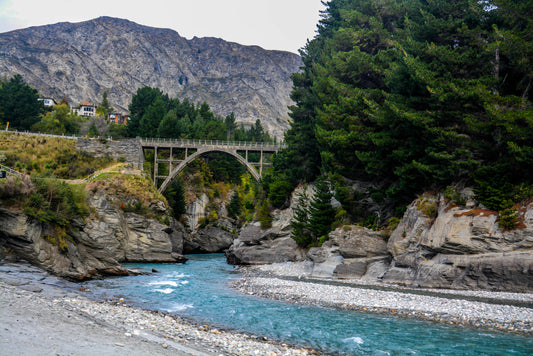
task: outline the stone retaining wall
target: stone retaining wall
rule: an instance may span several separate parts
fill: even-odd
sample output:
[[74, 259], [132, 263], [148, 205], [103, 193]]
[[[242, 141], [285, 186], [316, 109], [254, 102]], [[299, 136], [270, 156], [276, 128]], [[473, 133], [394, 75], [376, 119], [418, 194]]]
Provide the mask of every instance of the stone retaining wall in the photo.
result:
[[92, 153], [97, 157], [101, 157], [108, 155], [116, 159], [120, 159], [123, 157], [127, 163], [133, 163], [138, 169], [143, 169], [143, 155], [140, 138], [117, 140], [84, 139], [80, 138], [77, 142], [77, 150]]

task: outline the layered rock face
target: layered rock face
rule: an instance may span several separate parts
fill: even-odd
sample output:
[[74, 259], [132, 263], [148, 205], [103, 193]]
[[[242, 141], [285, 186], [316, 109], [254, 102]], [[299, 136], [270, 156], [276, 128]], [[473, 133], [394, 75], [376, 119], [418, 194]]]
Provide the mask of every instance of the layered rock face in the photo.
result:
[[184, 227], [174, 221], [168, 226], [134, 213], [125, 213], [110, 203], [111, 197], [99, 191], [90, 197], [89, 202], [94, 212], [86, 222], [75, 221], [66, 240], [67, 248], [63, 250], [44, 236], [54, 236], [47, 231], [51, 227], [23, 214], [0, 208], [0, 244], [4, 250], [20, 257], [37, 266], [63, 277], [76, 280], [81, 280], [110, 275], [125, 275], [129, 273], [121, 266], [119, 262], [186, 262], [182, 254]]
[[306, 257], [313, 262], [310, 277], [355, 279], [398, 284], [409, 286], [433, 288], [474, 289], [500, 291], [527, 292], [533, 291], [533, 202], [520, 209], [520, 227], [511, 231], [504, 231], [498, 227], [497, 212], [481, 209], [471, 199], [466, 207], [456, 206], [441, 196], [432, 196], [428, 195], [413, 202], [408, 208], [402, 220], [386, 242], [382, 233], [351, 226], [340, 228], [330, 233], [330, 239], [321, 248], [311, 248]]
[[330, 239], [324, 243], [322, 247], [318, 248], [311, 248], [307, 254], [308, 259], [313, 262], [311, 277], [327, 278], [329, 277], [374, 280], [382, 277], [390, 263], [390, 257], [387, 250], [387, 245], [382, 235], [378, 232], [354, 226], [346, 226], [337, 229], [329, 234]]
[[[89, 236], [102, 245], [120, 262], [183, 262], [185, 257], [181, 256], [185, 231], [182, 225], [172, 220], [169, 227], [155, 220], [130, 212], [124, 212], [112, 203], [113, 197], [106, 194], [99, 190], [89, 198], [89, 203], [97, 213], [88, 220], [84, 230]], [[160, 209], [165, 210], [164, 204]]]
[[[441, 196], [420, 198], [410, 205], [396, 230], [392, 233], [387, 246], [393, 258], [392, 266], [383, 277], [383, 281], [428, 287], [468, 289], [505, 290], [519, 292], [533, 291], [533, 203], [527, 204], [519, 210], [521, 223], [517, 229], [506, 231], [499, 228], [496, 213], [469, 204], [465, 207], [454, 206]], [[426, 204], [433, 204], [436, 216], [427, 217]]]
[[66, 278], [79, 280], [108, 275], [126, 275], [127, 271], [120, 265], [115, 257], [100, 243], [96, 241], [80, 230], [71, 235], [74, 242], [67, 241], [68, 249], [66, 253], [62, 252], [57, 245], [51, 243], [43, 237], [45, 227], [38, 221], [21, 213], [14, 212], [0, 208], [0, 244], [7, 252], [18, 256], [39, 267]]
[[146, 85], [159, 88], [172, 97], [187, 98], [194, 103], [206, 101], [215, 113], [223, 117], [234, 111], [238, 122], [253, 124], [258, 118], [269, 132], [281, 138], [283, 131], [288, 128], [288, 106], [293, 104], [289, 97], [292, 86], [291, 74], [297, 71], [302, 64], [300, 56], [288, 52], [268, 51], [256, 46], [245, 46], [213, 38], [194, 38], [188, 41], [173, 30], [147, 27], [125, 20], [105, 17], [79, 23], [60, 23], [53, 25], [34, 27], [0, 34], [0, 74], [10, 77], [15, 74], [21, 74], [24, 80], [45, 96], [53, 96], [58, 99], [65, 97], [73, 103], [79, 103], [83, 101], [100, 102], [104, 91], [108, 92], [110, 104], [125, 111], [137, 89]]
[[235, 264], [261, 264], [305, 260], [312, 262], [308, 271], [308, 277], [326, 278], [357, 279], [376, 283], [383, 282], [417, 287], [490, 290], [494, 291], [533, 292], [533, 201], [519, 208], [519, 226], [510, 232], [499, 228], [497, 212], [483, 209], [476, 204], [470, 192], [465, 206], [457, 206], [440, 195], [425, 195], [410, 205], [398, 226], [389, 237], [384, 233], [348, 225], [331, 232], [327, 241], [320, 247], [309, 248], [305, 256], [290, 237], [290, 224], [297, 201], [296, 197], [303, 187], [293, 194], [291, 208], [274, 213], [274, 228], [264, 231], [257, 226], [249, 226], [243, 229], [227, 253], [228, 262]]

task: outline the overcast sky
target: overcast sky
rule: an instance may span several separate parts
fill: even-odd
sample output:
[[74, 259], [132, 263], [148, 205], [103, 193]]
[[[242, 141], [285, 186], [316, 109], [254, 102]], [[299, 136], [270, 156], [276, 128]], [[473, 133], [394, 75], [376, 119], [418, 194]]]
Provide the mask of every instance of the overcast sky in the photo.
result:
[[290, 51], [295, 53], [306, 44], [307, 40], [314, 38], [319, 16], [319, 11], [325, 9], [320, 0], [141, 0], [0, 0], [0, 33], [22, 28], [64, 22], [79, 22], [102, 16], [108, 16], [122, 18], [147, 26], [173, 29], [186, 38], [199, 37], [218, 37], [225, 40], [247, 45], [258, 45], [266, 49], [274, 49]]

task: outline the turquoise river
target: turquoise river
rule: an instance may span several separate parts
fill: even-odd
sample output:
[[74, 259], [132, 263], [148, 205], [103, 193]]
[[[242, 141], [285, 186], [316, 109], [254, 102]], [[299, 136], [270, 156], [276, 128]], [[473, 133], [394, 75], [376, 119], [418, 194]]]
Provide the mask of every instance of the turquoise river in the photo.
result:
[[533, 355], [533, 338], [506, 333], [497, 333], [457, 326], [450, 326], [429, 322], [389, 316], [367, 314], [321, 307], [302, 306], [244, 295], [230, 288], [229, 284], [240, 276], [233, 266], [227, 264], [223, 255], [190, 255], [187, 264], [130, 264], [126, 267], [149, 271], [156, 268], [160, 273], [92, 281], [85, 283], [93, 292], [95, 297], [105, 299], [122, 297], [131, 304], [147, 309], [173, 313], [200, 322], [231, 330], [242, 331], [297, 345], [310, 347], [323, 354], [342, 355]]

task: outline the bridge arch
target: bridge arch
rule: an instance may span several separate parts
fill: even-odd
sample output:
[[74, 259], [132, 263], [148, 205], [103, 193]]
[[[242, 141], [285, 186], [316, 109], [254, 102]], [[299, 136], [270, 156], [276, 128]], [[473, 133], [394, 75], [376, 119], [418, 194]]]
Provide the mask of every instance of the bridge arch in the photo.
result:
[[179, 173], [190, 163], [203, 154], [211, 152], [220, 152], [228, 154], [234, 157], [242, 164], [243, 164], [256, 180], [259, 181], [261, 177], [259, 172], [255, 168], [252, 164], [251, 164], [234, 150], [228, 150], [213, 148], [199, 148], [196, 152], [192, 154], [182, 161], [173, 169], [169, 175], [158, 189], [160, 193], [164, 192], [166, 189]]

